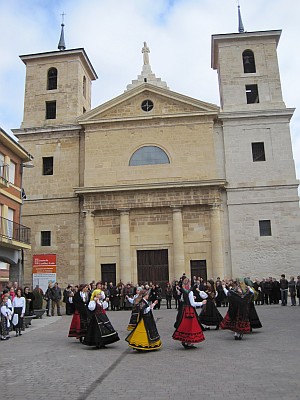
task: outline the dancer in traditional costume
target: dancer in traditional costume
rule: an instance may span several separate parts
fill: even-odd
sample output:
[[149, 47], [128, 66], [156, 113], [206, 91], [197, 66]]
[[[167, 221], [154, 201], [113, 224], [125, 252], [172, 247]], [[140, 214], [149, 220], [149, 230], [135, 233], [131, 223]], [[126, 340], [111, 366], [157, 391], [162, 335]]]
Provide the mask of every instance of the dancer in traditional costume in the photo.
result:
[[83, 343], [88, 346], [95, 346], [98, 348], [105, 348], [106, 345], [116, 342], [120, 340], [118, 334], [114, 329], [111, 323], [108, 318], [105, 310], [108, 308], [108, 300], [105, 296], [105, 293], [99, 289], [95, 289], [92, 294], [88, 307], [91, 312], [91, 317]]
[[70, 326], [68, 337], [74, 337], [79, 339], [81, 343], [86, 334], [89, 321], [89, 312], [88, 308], [89, 298], [89, 287], [85, 284], [80, 284], [78, 291], [74, 294], [73, 298], [73, 302], [75, 310], [72, 319]]
[[158, 331], [155, 322], [153, 315], [152, 310], [155, 306], [157, 304], [157, 300], [150, 305], [148, 301], [149, 295], [149, 291], [144, 290], [140, 292], [142, 298], [139, 303], [139, 315], [138, 322], [134, 329], [129, 334], [125, 339], [130, 347], [139, 351], [150, 351], [160, 349], [162, 345]]
[[9, 304], [8, 302], [9, 298], [9, 294], [4, 294], [2, 298], [1, 307], [1, 320], [0, 327], [1, 333], [0, 331], [1, 336], [1, 340], [5, 340], [9, 339], [10, 323], [10, 322], [12, 318], [13, 311], [9, 308]]
[[205, 291], [206, 295], [207, 293], [207, 299], [206, 297], [207, 302], [205, 306], [206, 307], [203, 307], [201, 312], [199, 316], [200, 323], [204, 326], [205, 326], [205, 330], [209, 330], [211, 325], [217, 327], [214, 329], [218, 330], [219, 326], [223, 319], [223, 317], [219, 311], [218, 310], [215, 303], [215, 299], [218, 295], [218, 292], [216, 292], [213, 280], [208, 280], [207, 283], [207, 287]]
[[251, 332], [253, 328], [254, 329], [262, 328], [262, 325], [258, 315], [255, 307], [254, 302], [257, 298], [258, 294], [254, 288], [254, 284], [249, 278], [245, 278], [244, 281], [245, 284], [251, 288], [253, 292], [253, 296], [251, 298], [249, 312], [249, 319], [251, 328]]
[[250, 302], [253, 295], [253, 290], [248, 286], [243, 290], [239, 282], [235, 282], [232, 289], [227, 289], [224, 283], [223, 285], [223, 289], [226, 296], [228, 296], [229, 304], [229, 309], [220, 325], [220, 329], [225, 329], [232, 330], [235, 334], [234, 336], [235, 340], [241, 340], [244, 333], [251, 333], [251, 327], [249, 319]]
[[12, 322], [14, 326], [14, 329], [16, 333], [16, 336], [21, 336], [22, 334], [22, 330], [24, 330], [24, 320], [23, 318], [25, 314], [26, 306], [26, 301], [25, 297], [23, 297], [22, 289], [18, 288], [15, 296], [12, 303], [14, 312]]
[[[183, 301], [179, 301], [179, 305], [177, 317], [174, 326], [176, 330], [175, 331], [172, 336], [173, 339], [181, 341], [182, 344], [185, 349], [195, 348], [194, 343], [199, 343], [205, 340], [205, 339], [196, 311], [195, 307], [201, 307], [206, 303], [206, 299], [201, 302], [195, 302], [194, 297], [193, 291], [191, 290], [189, 278], [185, 278], [182, 283], [181, 289], [178, 285], [177, 290], [179, 295], [180, 293]], [[203, 291], [200, 296], [206, 297], [207, 296]]]
[[137, 325], [140, 311], [139, 306], [140, 300], [141, 302], [142, 297], [140, 294], [142, 290], [142, 288], [137, 286], [136, 293], [133, 298], [130, 298], [130, 297], [126, 295], [126, 300], [130, 302], [133, 306], [129, 323], [127, 329], [128, 331], [132, 331], [135, 327]]

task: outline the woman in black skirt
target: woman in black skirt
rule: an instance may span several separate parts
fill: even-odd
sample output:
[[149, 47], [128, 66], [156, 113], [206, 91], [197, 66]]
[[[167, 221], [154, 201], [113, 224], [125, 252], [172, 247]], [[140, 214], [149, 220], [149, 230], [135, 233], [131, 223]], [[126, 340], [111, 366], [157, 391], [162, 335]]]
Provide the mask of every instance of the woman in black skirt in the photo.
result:
[[15, 296], [12, 303], [14, 311], [13, 322], [14, 328], [16, 333], [16, 337], [22, 335], [22, 330], [24, 329], [23, 318], [25, 314], [26, 306], [26, 300], [24, 296], [23, 298], [22, 289], [18, 288]]
[[120, 340], [118, 334], [114, 329], [111, 323], [108, 318], [105, 310], [108, 308], [108, 299], [105, 298], [105, 294], [102, 290], [97, 289], [92, 292], [91, 300], [88, 305], [88, 307], [91, 313], [91, 317], [83, 343], [88, 346], [95, 346], [98, 348], [105, 348], [106, 345], [116, 342]]
[[200, 323], [205, 326], [205, 330], [209, 330], [211, 325], [217, 327], [214, 329], [218, 330], [219, 326], [223, 319], [223, 317], [218, 310], [215, 303], [215, 300], [218, 295], [218, 292], [216, 292], [213, 280], [208, 280], [207, 282], [207, 286], [205, 291], [207, 295], [207, 299], [206, 297], [207, 302], [205, 306], [203, 307], [201, 312], [199, 316]]

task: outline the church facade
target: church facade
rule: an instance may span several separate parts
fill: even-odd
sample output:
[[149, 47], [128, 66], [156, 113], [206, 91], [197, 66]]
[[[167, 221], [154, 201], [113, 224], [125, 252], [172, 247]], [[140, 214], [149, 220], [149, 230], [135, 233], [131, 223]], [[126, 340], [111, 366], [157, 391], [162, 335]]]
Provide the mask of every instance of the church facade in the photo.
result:
[[142, 72], [121, 95], [91, 110], [91, 83], [98, 77], [83, 48], [20, 56], [26, 67], [26, 78], [23, 121], [20, 128], [13, 131], [23, 145], [34, 157], [35, 167], [23, 175], [27, 198], [23, 208], [23, 222], [31, 228], [32, 244], [25, 256], [25, 282], [31, 283], [33, 256], [41, 254], [55, 254], [57, 258], [57, 279], [61, 285], [95, 280], [132, 282], [155, 281], [162, 284], [179, 278], [183, 273], [210, 278], [262, 277], [298, 274], [300, 255], [300, 228], [298, 188], [292, 151], [289, 124], [294, 110], [286, 107], [282, 97], [277, 52], [281, 31], [262, 31], [212, 36], [212, 67], [219, 75], [220, 107], [174, 92], [152, 72], [149, 59], [149, 49], [144, 42]]

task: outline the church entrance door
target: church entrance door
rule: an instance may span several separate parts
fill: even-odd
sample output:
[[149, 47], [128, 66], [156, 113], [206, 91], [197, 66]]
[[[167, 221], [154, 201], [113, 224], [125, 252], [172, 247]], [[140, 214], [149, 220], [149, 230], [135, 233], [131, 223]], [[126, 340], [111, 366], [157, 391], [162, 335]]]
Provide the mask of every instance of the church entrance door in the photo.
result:
[[111, 282], [114, 284], [112, 285], [116, 285], [116, 264], [101, 264], [101, 280], [103, 283], [106, 282], [109, 284]]
[[203, 278], [204, 281], [207, 281], [207, 271], [206, 260], [190, 260], [190, 264], [191, 278], [194, 276]]
[[168, 258], [168, 249], [162, 249], [160, 250], [137, 250], [137, 265], [138, 279], [138, 283], [142, 284], [145, 282], [150, 282], [159, 284], [161, 288], [164, 296], [166, 283], [169, 281]]

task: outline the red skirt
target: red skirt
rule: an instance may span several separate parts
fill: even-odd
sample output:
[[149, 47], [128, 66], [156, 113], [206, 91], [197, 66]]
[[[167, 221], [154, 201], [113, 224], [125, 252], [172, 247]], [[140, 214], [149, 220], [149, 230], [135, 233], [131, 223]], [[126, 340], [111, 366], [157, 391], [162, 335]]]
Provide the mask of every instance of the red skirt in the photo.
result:
[[78, 339], [82, 336], [81, 333], [81, 326], [80, 315], [78, 311], [76, 309], [75, 312], [74, 312], [70, 326], [68, 337], [74, 337]]
[[220, 325], [221, 330], [222, 329], [226, 329], [241, 333], [250, 333], [251, 331], [250, 321], [245, 321], [241, 320], [237, 315], [237, 318], [233, 320], [229, 318], [229, 313], [227, 312], [223, 320]]
[[198, 316], [193, 306], [183, 306], [183, 313], [182, 318], [177, 328], [171, 337], [175, 340], [178, 340], [185, 343], [198, 343], [204, 341], [205, 339], [201, 326], [198, 319]]

